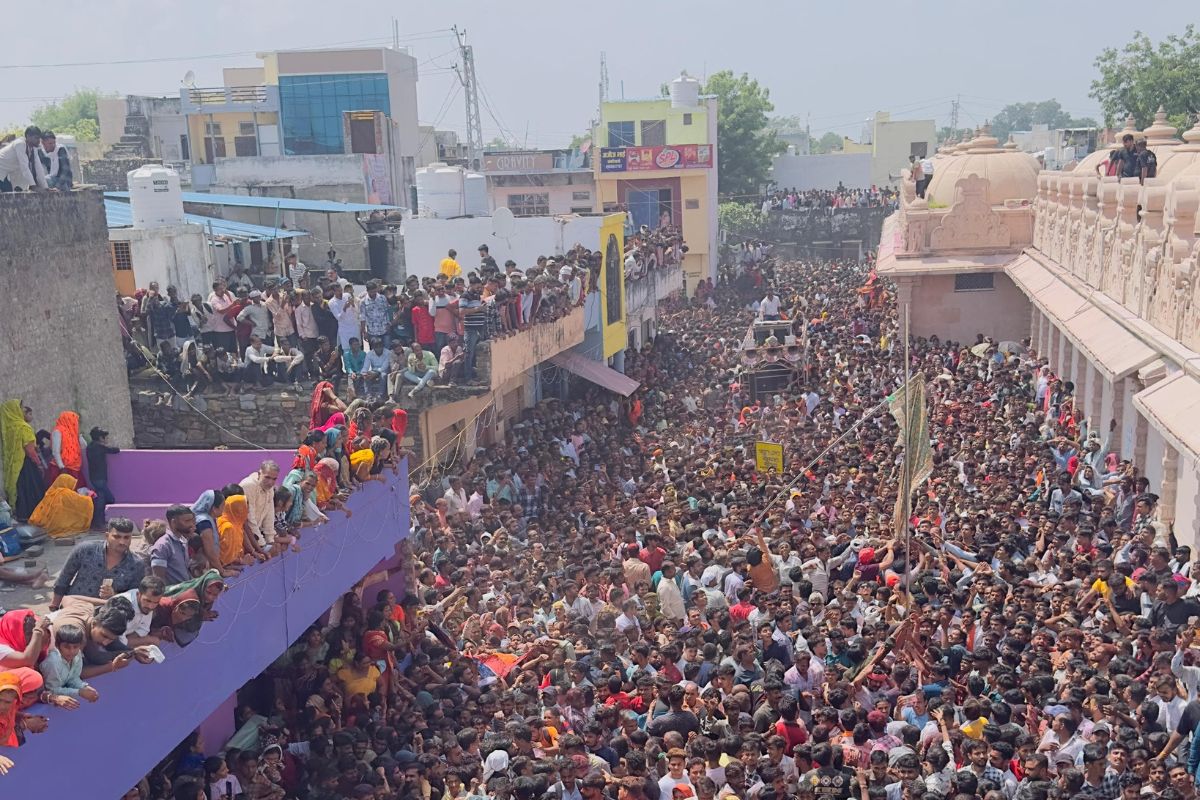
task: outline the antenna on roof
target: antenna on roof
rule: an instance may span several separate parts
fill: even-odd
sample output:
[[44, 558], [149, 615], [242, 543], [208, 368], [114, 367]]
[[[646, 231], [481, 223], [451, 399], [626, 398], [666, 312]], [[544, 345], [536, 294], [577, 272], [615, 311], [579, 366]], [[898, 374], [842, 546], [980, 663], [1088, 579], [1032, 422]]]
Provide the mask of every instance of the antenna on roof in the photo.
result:
[[181, 82], [184, 87], [191, 89], [195, 87], [195, 72], [189, 69], [185, 74]]

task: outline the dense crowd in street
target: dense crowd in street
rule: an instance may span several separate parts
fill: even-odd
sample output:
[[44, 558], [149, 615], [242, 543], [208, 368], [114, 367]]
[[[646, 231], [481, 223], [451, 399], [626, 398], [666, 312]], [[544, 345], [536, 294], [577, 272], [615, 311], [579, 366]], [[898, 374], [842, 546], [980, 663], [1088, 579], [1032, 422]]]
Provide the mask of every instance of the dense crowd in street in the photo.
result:
[[899, 200], [898, 190], [889, 186], [872, 186], [866, 189], [846, 187], [839, 182], [837, 188], [800, 190], [794, 189], [777, 189], [764, 195], [760, 209], [765, 213], [772, 211], [806, 209], [825, 209], [827, 214], [842, 208], [873, 208], [877, 207], [894, 208], [898, 206]]
[[[1200, 675], [1193, 650], [1198, 604], [1189, 551], [1157, 517], [1157, 497], [1135, 466], [1113, 454], [1108, 424], [1091, 431], [1075, 408], [1069, 376], [1053, 376], [1026, 342], [914, 340], [909, 368], [926, 379], [933, 473], [914, 495], [907, 525], [893, 523], [901, 460], [886, 398], [901, 386], [905, 365], [888, 294], [861, 264], [825, 262], [777, 266], [770, 293], [720, 284], [702, 300], [667, 312], [655, 342], [626, 358], [626, 372], [643, 386], [629, 401], [589, 389], [567, 401], [545, 400], [460, 471], [437, 474], [413, 492], [410, 591], [401, 598], [366, 581], [347, 594], [272, 667], [241, 691], [237, 733], [226, 743], [187, 741], [126, 798], [411, 798], [415, 800], [635, 800], [829, 798], [840, 800], [998, 800], [1194, 798]], [[754, 401], [736, 351], [750, 321], [777, 308], [782, 318], [806, 318], [812, 357], [787, 390]], [[753, 444], [764, 440], [784, 444], [783, 474], [757, 471]]]

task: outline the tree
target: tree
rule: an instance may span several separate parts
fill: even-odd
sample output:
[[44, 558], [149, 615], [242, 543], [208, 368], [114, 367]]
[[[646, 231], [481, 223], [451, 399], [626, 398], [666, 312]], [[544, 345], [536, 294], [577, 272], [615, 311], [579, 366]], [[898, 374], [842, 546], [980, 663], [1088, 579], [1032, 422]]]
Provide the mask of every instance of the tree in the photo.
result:
[[586, 143], [591, 142], [592, 136], [590, 132], [587, 133], [573, 135], [569, 144], [568, 147], [573, 150], [578, 150]]
[[1200, 34], [1194, 25], [1188, 24], [1180, 35], [1170, 35], [1156, 45], [1140, 30], [1120, 51], [1113, 48], [1104, 49], [1094, 62], [1100, 76], [1092, 82], [1089, 95], [1100, 103], [1109, 127], [1118, 127], [1127, 115], [1133, 115], [1137, 128], [1144, 129], [1152, 122], [1156, 111], [1160, 106], [1164, 108], [1172, 125], [1183, 129], [1189, 125], [1189, 115], [1200, 112]]
[[721, 202], [718, 207], [718, 218], [719, 230], [726, 241], [741, 241], [747, 239], [759, 239], [763, 237], [763, 230], [766, 220], [759, 203]]
[[843, 149], [844, 141], [842, 136], [831, 131], [822, 135], [819, 140], [814, 141], [812, 148], [813, 154], [822, 154], [839, 152]]
[[105, 96], [100, 90], [92, 88], [79, 88], [59, 101], [40, 106], [31, 113], [31, 122], [44, 130], [48, 129], [58, 134], [68, 134], [74, 136], [77, 141], [97, 141], [99, 137], [99, 120], [97, 104], [98, 98]]
[[704, 88], [705, 93], [717, 96], [719, 105], [718, 130], [719, 191], [726, 196], [757, 195], [762, 184], [766, 183], [772, 157], [783, 150], [784, 146], [768, 128], [768, 114], [775, 108], [769, 99], [769, 91], [744, 73], [738, 78], [730, 70], [723, 70], [710, 76]]
[[1089, 118], [1076, 118], [1062, 108], [1061, 104], [1055, 99], [1036, 101], [1008, 104], [991, 121], [991, 134], [1002, 143], [1006, 142], [1011, 132], [1031, 130], [1034, 124], [1045, 124], [1051, 129], [1071, 127], [1096, 127], [1097, 123]]
[[483, 149], [486, 151], [504, 151], [511, 150], [516, 148], [500, 136], [495, 136], [483, 145]]

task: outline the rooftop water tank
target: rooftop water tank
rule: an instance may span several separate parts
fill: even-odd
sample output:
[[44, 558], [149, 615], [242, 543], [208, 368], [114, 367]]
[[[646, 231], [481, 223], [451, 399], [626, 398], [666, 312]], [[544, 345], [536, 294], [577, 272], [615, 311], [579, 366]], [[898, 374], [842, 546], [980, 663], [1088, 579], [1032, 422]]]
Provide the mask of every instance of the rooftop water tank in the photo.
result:
[[145, 165], [127, 173], [133, 224], [134, 229], [146, 229], [186, 224], [178, 172], [160, 165]]
[[443, 163], [431, 164], [426, 170], [424, 181], [418, 185], [418, 203], [422, 216], [437, 218], [450, 218], [462, 216], [465, 212], [465, 170], [457, 166], [449, 166]]
[[417, 197], [416, 204], [415, 215], [421, 217], [427, 216], [426, 211], [426, 204], [428, 200], [428, 176], [433, 168], [444, 166], [446, 165], [440, 162], [436, 162], [426, 167], [419, 168], [415, 172], [415, 180]]
[[465, 177], [465, 212], [469, 215], [479, 217], [485, 217], [490, 215], [490, 205], [487, 187], [487, 181], [484, 175], [476, 173], [467, 173]]
[[686, 71], [682, 71], [680, 76], [671, 82], [669, 86], [669, 95], [672, 108], [696, 108], [699, 104], [700, 84], [698, 80], [687, 75]]

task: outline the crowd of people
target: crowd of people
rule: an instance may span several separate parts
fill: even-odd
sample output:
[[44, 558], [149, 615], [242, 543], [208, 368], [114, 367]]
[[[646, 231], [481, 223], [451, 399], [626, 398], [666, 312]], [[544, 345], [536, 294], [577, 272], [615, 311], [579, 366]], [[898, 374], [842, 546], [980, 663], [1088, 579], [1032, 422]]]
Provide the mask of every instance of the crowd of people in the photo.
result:
[[[586, 390], [568, 400], [545, 400], [460, 471], [435, 475], [413, 493], [409, 592], [401, 597], [360, 583], [240, 695], [237, 732], [228, 743], [205, 748], [193, 735], [126, 797], [130, 800], [221, 798], [424, 800], [779, 800], [785, 796], [823, 800], [1132, 800], [1145, 795], [1194, 800], [1200, 751], [1196, 621], [1200, 613], [1190, 551], [1157, 516], [1157, 498], [1137, 466], [1113, 453], [1109, 425], [1091, 431], [1074, 403], [1073, 387], [1024, 342], [913, 340], [909, 365], [897, 343], [895, 308], [864, 265], [826, 262], [778, 265], [771, 276], [781, 318], [806, 320], [812, 355], [785, 391], [755, 399], [737, 349], [747, 327], [763, 311], [761, 289], [722, 281], [705, 299], [664, 311], [660, 336], [625, 361], [641, 388], [627, 400]], [[911, 499], [909, 519], [894, 520], [902, 461], [887, 398], [902, 386], [905, 368], [926, 381], [932, 474]], [[757, 470], [755, 441], [784, 445], [784, 473]], [[337, 414], [335, 396], [322, 393], [314, 403], [314, 423]]]
[[69, 151], [51, 130], [43, 130], [36, 126], [28, 126], [21, 135], [11, 134], [0, 138], [0, 193], [20, 191], [70, 191], [73, 187], [73, 173]]
[[655, 270], [681, 264], [688, 250], [679, 227], [667, 226], [651, 230], [647, 226], [643, 226], [635, 232], [631, 232], [625, 239], [623, 265], [626, 280], [634, 280], [645, 276]]
[[765, 213], [773, 211], [807, 209], [826, 209], [826, 213], [832, 214], [835, 209], [844, 208], [897, 208], [899, 201], [899, 191], [889, 186], [879, 186], [873, 185], [868, 188], [848, 188], [840, 182], [835, 189], [811, 189], [807, 190], [787, 189], [777, 189], [764, 195], [760, 208]]
[[[229, 581], [249, 567], [297, 550], [305, 529], [328, 522], [328, 514], [342, 509], [352, 492], [368, 482], [383, 480], [408, 454], [400, 448], [407, 425], [407, 412], [388, 404], [372, 407], [359, 398], [347, 406], [322, 382], [314, 391], [311, 407], [312, 432], [300, 443], [290, 466], [268, 460], [239, 481], [207, 490], [192, 502], [167, 506], [163, 519], [145, 520], [139, 531], [127, 517], [107, 518], [103, 540], [77, 540], [53, 584], [48, 614], [43, 616], [30, 609], [0, 610], [0, 782], [18, 756], [12, 752], [28, 735], [46, 732], [50, 721], [36, 708], [39, 704], [71, 710], [100, 700], [104, 675], [138, 664], [163, 663], [163, 642], [186, 646], [195, 640], [203, 624], [219, 616], [214, 606]], [[93, 524], [93, 492], [77, 493], [75, 482], [89, 479], [97, 488], [107, 477], [92, 456], [97, 447], [105, 454], [117, 451], [106, 444], [107, 433], [95, 430], [86, 451], [87, 474], [66, 424], [78, 424], [78, 417], [66, 411], [54, 433], [52, 471], [59, 473], [27, 520], [53, 536], [80, 533]], [[12, 399], [0, 406], [7, 497], [21, 497], [20, 484], [28, 480], [27, 465], [11, 472], [9, 443], [33, 437], [27, 418], [29, 409]], [[25, 576], [0, 567], [0, 579], [45, 585], [49, 575]], [[25, 459], [35, 458], [21, 447]]]
[[373, 402], [415, 395], [435, 383], [475, 383], [479, 343], [507, 336], [541, 322], [557, 320], [581, 303], [599, 268], [599, 254], [578, 245], [562, 257], [541, 257], [522, 271], [511, 259], [501, 268], [481, 244], [478, 267], [465, 272], [453, 250], [442, 260], [437, 277], [410, 276], [401, 286], [370, 279], [361, 293], [335, 270], [313, 271], [289, 253], [284, 274], [264, 279], [261, 289], [241, 266], [215, 283], [207, 299], [198, 293], [184, 299], [172, 285], [164, 291], [155, 283], [129, 297], [117, 297], [130, 373], [150, 368], [187, 395], [209, 391], [240, 392], [281, 384], [303, 389], [325, 380], [348, 398], [363, 397]]

